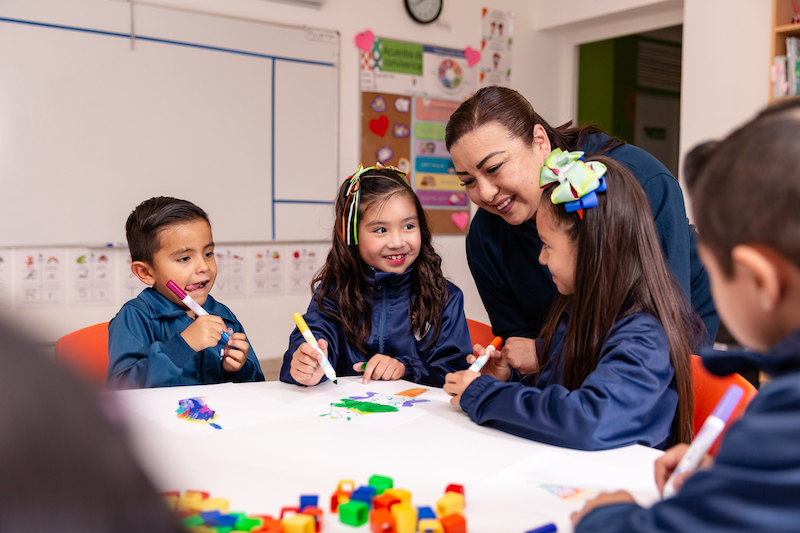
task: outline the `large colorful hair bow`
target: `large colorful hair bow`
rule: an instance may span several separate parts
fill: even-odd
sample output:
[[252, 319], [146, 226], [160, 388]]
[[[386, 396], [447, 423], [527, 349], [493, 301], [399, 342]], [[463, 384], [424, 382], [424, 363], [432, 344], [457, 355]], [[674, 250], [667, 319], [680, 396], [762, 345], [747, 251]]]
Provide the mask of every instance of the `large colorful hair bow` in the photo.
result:
[[382, 163], [378, 162], [373, 166], [364, 168], [360, 163], [358, 170], [353, 175], [349, 176], [350, 182], [346, 192], [347, 196], [342, 218], [342, 235], [343, 239], [347, 245], [354, 244], [358, 244], [357, 230], [358, 224], [357, 219], [361, 193], [361, 177], [366, 171], [373, 170], [389, 169], [401, 175], [407, 181], [407, 173], [393, 166], [380, 164]]
[[565, 152], [557, 148], [549, 154], [540, 170], [540, 186], [544, 188], [555, 183], [559, 183], [551, 195], [552, 204], [564, 203], [567, 212], [578, 212], [579, 217], [583, 219], [583, 209], [590, 208], [599, 204], [596, 193], [606, 191], [606, 182], [603, 176], [607, 169], [604, 164], [596, 161], [586, 161], [582, 151]]

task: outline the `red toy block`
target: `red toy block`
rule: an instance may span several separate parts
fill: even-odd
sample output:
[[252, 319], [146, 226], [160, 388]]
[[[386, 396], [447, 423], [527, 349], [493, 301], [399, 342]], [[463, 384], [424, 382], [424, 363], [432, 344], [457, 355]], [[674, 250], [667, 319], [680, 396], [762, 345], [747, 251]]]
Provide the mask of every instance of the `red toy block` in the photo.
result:
[[396, 504], [401, 502], [401, 500], [393, 495], [384, 493], [378, 496], [373, 499], [373, 505], [375, 509], [383, 509], [390, 510], [392, 506]]
[[300, 510], [296, 507], [283, 507], [280, 512], [279, 518], [282, 520], [283, 519], [285, 514], [290, 512], [295, 514], [299, 514]]
[[445, 533], [467, 533], [465, 517], [459, 514], [453, 514], [439, 519]]
[[395, 520], [389, 509], [384, 508], [382, 509], [375, 509], [370, 512], [370, 528], [373, 533], [395, 533], [396, 529]]
[[301, 511], [302, 514], [310, 515], [314, 518], [315, 522], [315, 533], [321, 533], [323, 526], [323, 514], [322, 510], [315, 506], [305, 506]]
[[[445, 493], [450, 492], [456, 492], [462, 495], [463, 496], [465, 496], [464, 486], [459, 484], [449, 484], [445, 490]], [[464, 498], [464, 507], [466, 506], [466, 502]]]
[[199, 494], [201, 498], [201, 499], [205, 499], [209, 498], [210, 494], [210, 493], [205, 491], [187, 490], [185, 493], [185, 495], [195, 494]]

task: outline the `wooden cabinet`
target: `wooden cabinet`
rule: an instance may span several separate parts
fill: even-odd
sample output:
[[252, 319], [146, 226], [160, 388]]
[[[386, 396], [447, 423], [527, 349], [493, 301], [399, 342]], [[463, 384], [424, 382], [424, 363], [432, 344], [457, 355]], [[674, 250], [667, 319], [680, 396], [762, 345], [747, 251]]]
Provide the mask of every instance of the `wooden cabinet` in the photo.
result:
[[[800, 37], [800, 23], [793, 23], [793, 17], [795, 16], [792, 0], [773, 0], [772, 36], [771, 37], [771, 54], [770, 58], [774, 63], [774, 57], [787, 54], [786, 38], [791, 36]], [[774, 101], [772, 83], [770, 81], [769, 90], [769, 96], [770, 102]], [[800, 0], [794, 0], [799, 12], [800, 10]]]

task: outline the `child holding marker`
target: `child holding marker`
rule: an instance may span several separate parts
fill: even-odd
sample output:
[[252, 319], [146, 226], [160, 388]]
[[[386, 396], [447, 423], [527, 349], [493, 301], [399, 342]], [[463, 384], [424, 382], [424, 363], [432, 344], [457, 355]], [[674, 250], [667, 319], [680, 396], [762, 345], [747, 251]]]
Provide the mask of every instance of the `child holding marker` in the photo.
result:
[[156, 197], [141, 203], [130, 215], [126, 223], [126, 233], [132, 261], [131, 270], [142, 282], [151, 286], [126, 303], [109, 325], [109, 361], [107, 384], [114, 388], [150, 387], [218, 383], [228, 381], [263, 381], [264, 377], [258, 361], [247, 340], [242, 326], [230, 310], [209, 295], [217, 274], [212, 233], [208, 217], [203, 210], [188, 201], [165, 197]]
[[585, 163], [582, 152], [563, 152], [558, 148], [549, 154], [541, 171], [542, 199], [536, 214], [536, 225], [543, 244], [539, 261], [548, 268], [560, 295], [543, 327], [542, 336], [535, 345], [541, 373], [520, 377], [508, 364], [501, 350], [493, 351], [481, 374], [465, 371], [447, 375], [444, 390], [453, 396], [451, 403], [458, 405], [476, 422], [537, 441], [572, 448], [591, 450], [613, 448], [637, 443], [660, 448], [691, 439], [693, 407], [691, 381], [690, 350], [701, 330], [699, 319], [691, 311], [671, 275], [660, 248], [647, 198], [635, 178], [616, 160], [599, 156]]
[[[446, 373], [468, 367], [463, 354], [472, 352], [461, 291], [442, 276], [440, 256], [433, 250], [431, 233], [421, 204], [406, 180], [405, 174], [394, 168], [378, 164], [368, 168], [361, 168], [341, 185], [336, 203], [336, 226], [333, 232], [332, 248], [323, 267], [312, 283], [314, 294], [304, 318], [322, 353], [326, 355], [337, 376], [362, 375], [364, 384], [371, 379], [393, 380], [403, 379], [433, 386], [442, 386]], [[326, 375], [320, 361], [324, 356], [307, 342], [298, 328], [291, 334], [280, 377], [283, 382], [314, 386]]]
[[[637, 506], [629, 493], [602, 494], [573, 516], [578, 532], [666, 532], [689, 531], [695, 533], [767, 531], [772, 532], [797, 532], [800, 528], [800, 412], [800, 210], [800, 174], [797, 163], [800, 153], [800, 104], [796, 99], [766, 110], [719, 143], [698, 146], [686, 157], [686, 180], [700, 236], [700, 256], [710, 276], [715, 304], [730, 333], [742, 344], [759, 352], [736, 351], [703, 353], [703, 360], [710, 371], [722, 374], [756, 368], [771, 374], [772, 381], [763, 385], [742, 417], [731, 425], [714, 460], [686, 480], [675, 497], [666, 499], [647, 510]], [[661, 490], [688, 449], [684, 445], [673, 448], [655, 463], [656, 484]]]

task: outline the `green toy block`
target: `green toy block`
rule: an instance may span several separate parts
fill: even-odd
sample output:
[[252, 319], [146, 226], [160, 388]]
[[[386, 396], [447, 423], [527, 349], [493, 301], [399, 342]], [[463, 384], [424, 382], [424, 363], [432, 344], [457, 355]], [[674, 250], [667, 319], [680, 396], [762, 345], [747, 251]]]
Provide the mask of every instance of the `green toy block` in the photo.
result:
[[200, 515], [196, 514], [192, 515], [186, 517], [181, 520], [181, 524], [186, 528], [189, 528], [199, 526], [203, 526], [204, 522], [203, 518]]
[[374, 475], [369, 478], [368, 485], [376, 489], [376, 495], [380, 495], [387, 489], [393, 488], [393, 479], [388, 477], [378, 475]]
[[368, 519], [369, 507], [365, 502], [357, 500], [351, 500], [338, 506], [338, 510], [341, 522], [352, 526], [357, 527], [367, 523]]
[[234, 526], [234, 530], [239, 531], [250, 531], [262, 525], [263, 521], [255, 518], [241, 517], [236, 522]]

